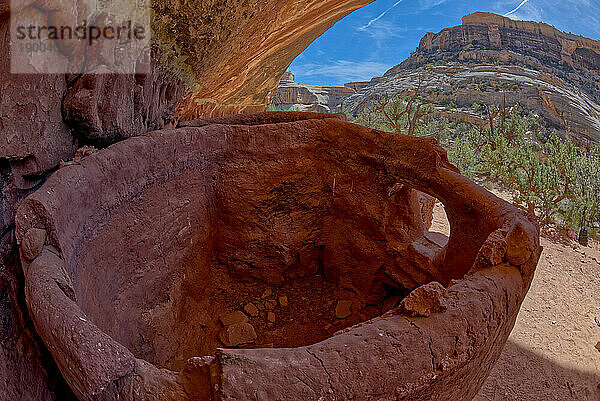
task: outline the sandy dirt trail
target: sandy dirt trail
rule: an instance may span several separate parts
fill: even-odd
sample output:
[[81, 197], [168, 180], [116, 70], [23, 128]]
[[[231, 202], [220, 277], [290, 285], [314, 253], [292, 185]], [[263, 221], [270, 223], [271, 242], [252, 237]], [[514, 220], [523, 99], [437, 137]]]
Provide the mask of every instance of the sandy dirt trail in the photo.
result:
[[[577, 247], [577, 249], [542, 238], [541, 243], [544, 248], [529, 292], [525, 299], [512, 332], [499, 360], [475, 401], [514, 401], [561, 400], [600, 401], [600, 351], [594, 347], [600, 340], [599, 312], [600, 288], [600, 248], [597, 242], [588, 247]], [[434, 219], [431, 230], [449, 234], [449, 225], [442, 205], [438, 203], [434, 210]], [[492, 191], [504, 198], [510, 197], [506, 192]]]

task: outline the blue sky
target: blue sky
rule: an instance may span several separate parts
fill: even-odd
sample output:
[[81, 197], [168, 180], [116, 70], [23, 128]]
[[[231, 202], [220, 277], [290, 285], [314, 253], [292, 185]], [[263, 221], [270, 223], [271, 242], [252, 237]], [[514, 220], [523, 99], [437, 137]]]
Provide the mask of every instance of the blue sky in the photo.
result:
[[460, 25], [462, 16], [477, 11], [493, 12], [504, 15], [508, 13], [511, 18], [546, 22], [562, 30], [600, 40], [600, 0], [399, 0], [378, 0], [354, 12], [339, 22], [314, 42], [300, 55], [296, 58], [290, 67], [298, 82], [316, 85], [341, 84], [352, 81], [368, 80], [374, 76], [380, 75], [409, 56], [416, 48], [422, 36], [428, 31], [437, 32], [446, 27]]

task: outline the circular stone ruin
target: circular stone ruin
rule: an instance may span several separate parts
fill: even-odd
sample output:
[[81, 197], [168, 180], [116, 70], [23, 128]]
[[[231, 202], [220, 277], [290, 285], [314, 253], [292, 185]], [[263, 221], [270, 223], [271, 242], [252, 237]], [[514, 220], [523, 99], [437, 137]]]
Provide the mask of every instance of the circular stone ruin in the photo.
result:
[[[475, 395], [501, 352], [531, 280], [540, 252], [537, 227], [520, 211], [461, 176], [446, 158], [444, 151], [432, 140], [385, 133], [346, 123], [341, 116], [296, 113], [266, 113], [189, 122], [180, 127], [126, 140], [64, 166], [20, 206], [15, 224], [25, 278], [26, 301], [35, 327], [73, 391], [81, 400], [339, 400], [356, 399], [467, 400]], [[450, 239], [428, 231], [422, 215], [423, 192], [444, 203], [451, 226]]]

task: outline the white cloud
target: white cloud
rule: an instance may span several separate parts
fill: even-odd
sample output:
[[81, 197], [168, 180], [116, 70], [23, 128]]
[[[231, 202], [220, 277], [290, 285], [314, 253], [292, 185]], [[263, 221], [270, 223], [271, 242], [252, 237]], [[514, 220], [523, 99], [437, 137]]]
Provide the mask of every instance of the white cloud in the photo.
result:
[[369, 29], [364, 31], [371, 39], [373, 39], [375, 45], [378, 46], [382, 43], [384, 43], [394, 38], [397, 39], [402, 38], [404, 33], [406, 33], [408, 29], [407, 28], [396, 23], [384, 20], [379, 20], [376, 24], [372, 25]]
[[370, 20], [367, 24], [358, 28], [359, 30], [363, 31], [369, 28], [376, 22], [382, 18], [389, 12], [401, 3], [402, 3], [403, 0], [399, 0], [394, 3], [394, 4], [379, 15], [375, 18]]
[[517, 7], [510, 11], [504, 14], [505, 18], [506, 17], [510, 15], [513, 14], [519, 10], [522, 6], [526, 4], [529, 0], [523, 0]]
[[325, 64], [310, 63], [295, 65], [292, 68], [292, 72], [296, 75], [302, 78], [306, 78], [317, 77], [330, 80], [331, 84], [341, 84], [354, 81], [366, 81], [377, 75], [381, 75], [387, 71], [391, 66], [383, 63], [368, 61], [360, 61], [336, 60], [331, 63]]
[[508, 19], [509, 18], [516, 20], [530, 21], [543, 22], [547, 22], [548, 24], [548, 19], [544, 17], [544, 15], [539, 7], [536, 7], [528, 4], [527, 7], [524, 7], [512, 14], [508, 15]]
[[421, 11], [426, 10], [428, 10], [444, 3], [448, 1], [449, 0], [419, 0], [419, 8]]
[[503, 15], [506, 17], [507, 17], [510, 15], [515, 13], [529, 1], [530, 0], [523, 0], [519, 5], [512, 10]]
[[[600, 39], [600, 2], [596, 0], [528, 0], [524, 5], [522, 0], [495, 0], [490, 10], [499, 14], [507, 14], [510, 19], [541, 21], [553, 25], [561, 30], [578, 34], [596, 39]], [[519, 6], [518, 11], [513, 11]]]

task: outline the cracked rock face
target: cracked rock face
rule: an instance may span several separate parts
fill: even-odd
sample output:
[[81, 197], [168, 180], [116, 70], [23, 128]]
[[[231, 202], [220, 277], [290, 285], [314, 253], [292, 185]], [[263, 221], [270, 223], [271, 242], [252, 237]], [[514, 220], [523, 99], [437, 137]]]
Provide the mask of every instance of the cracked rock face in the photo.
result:
[[[20, 205], [16, 219], [16, 241], [35, 251], [21, 252], [27, 305], [36, 329], [68, 383], [80, 399], [91, 400], [359, 399], [468, 400], [476, 394], [507, 339], [533, 275], [540, 252], [537, 227], [520, 211], [459, 175], [435, 141], [385, 133], [346, 123], [341, 116], [296, 113], [264, 113], [251, 115], [191, 121], [178, 128], [151, 132], [81, 158], [78, 164], [64, 166]], [[445, 204], [452, 231], [448, 241], [431, 241], [422, 207], [428, 203], [421, 191]]]

